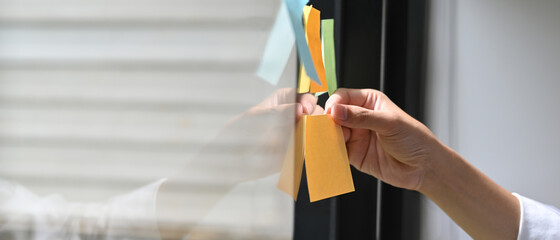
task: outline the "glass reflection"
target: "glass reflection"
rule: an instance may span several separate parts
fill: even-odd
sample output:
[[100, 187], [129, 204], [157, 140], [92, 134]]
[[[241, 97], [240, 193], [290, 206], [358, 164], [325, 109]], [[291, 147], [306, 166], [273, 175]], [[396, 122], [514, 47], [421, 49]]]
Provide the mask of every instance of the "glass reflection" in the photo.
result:
[[279, 171], [297, 118], [321, 109], [316, 106], [316, 98], [308, 94], [298, 96], [295, 92], [296, 61], [294, 52], [278, 85], [273, 86], [255, 76], [268, 34], [281, 1], [226, 0], [206, 1], [182, 0], [87, 0], [78, 2], [62, 0], [0, 0], [0, 18], [4, 20], [0, 28], [0, 239], [291, 239], [293, 223], [293, 200], [276, 188]]

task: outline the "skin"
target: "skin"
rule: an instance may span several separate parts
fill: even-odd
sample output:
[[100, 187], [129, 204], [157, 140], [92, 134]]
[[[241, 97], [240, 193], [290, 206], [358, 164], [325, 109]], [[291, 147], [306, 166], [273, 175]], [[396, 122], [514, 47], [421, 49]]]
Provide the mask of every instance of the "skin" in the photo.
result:
[[333, 120], [343, 127], [350, 163], [359, 170], [397, 187], [418, 191], [432, 200], [474, 239], [517, 239], [520, 217], [520, 208], [518, 199], [470, 164], [460, 155], [437, 139], [427, 127], [410, 116], [398, 107], [383, 93], [373, 89], [338, 89], [329, 99], [325, 106], [325, 113], [331, 114]]

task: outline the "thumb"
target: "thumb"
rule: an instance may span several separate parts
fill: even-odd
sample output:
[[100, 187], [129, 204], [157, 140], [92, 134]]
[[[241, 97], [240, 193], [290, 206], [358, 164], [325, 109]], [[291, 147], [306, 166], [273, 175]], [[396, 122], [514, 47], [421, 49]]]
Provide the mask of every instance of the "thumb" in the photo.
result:
[[337, 104], [332, 107], [331, 115], [334, 121], [342, 126], [350, 128], [359, 128], [372, 130], [382, 134], [387, 134], [393, 130], [398, 120], [398, 115], [390, 111], [378, 110], [372, 110], [358, 106]]

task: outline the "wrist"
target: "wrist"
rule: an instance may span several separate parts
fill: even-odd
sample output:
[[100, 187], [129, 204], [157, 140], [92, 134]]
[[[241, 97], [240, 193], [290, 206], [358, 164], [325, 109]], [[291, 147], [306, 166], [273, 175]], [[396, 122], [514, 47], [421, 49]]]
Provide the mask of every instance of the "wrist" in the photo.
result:
[[461, 167], [460, 166], [461, 158], [455, 151], [439, 141], [437, 141], [431, 155], [427, 160], [425, 164], [425, 171], [422, 182], [417, 191], [427, 196], [430, 196], [446, 190], [444, 184], [448, 183], [449, 177], [454, 176], [453, 170]]

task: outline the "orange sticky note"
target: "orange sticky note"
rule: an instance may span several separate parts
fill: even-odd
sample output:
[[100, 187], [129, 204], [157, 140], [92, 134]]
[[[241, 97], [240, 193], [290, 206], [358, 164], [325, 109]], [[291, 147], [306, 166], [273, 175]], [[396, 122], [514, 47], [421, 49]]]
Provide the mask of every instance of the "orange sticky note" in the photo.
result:
[[[305, 68], [303, 64], [300, 64], [299, 74], [298, 83], [298, 93], [305, 93], [309, 92], [311, 79], [307, 74]], [[303, 9], [303, 15], [302, 13], [304, 28], [305, 30], [308, 20], [309, 14], [311, 10], [311, 6], [306, 5]], [[305, 34], [306, 40], [307, 41], [308, 39], [307, 34]]]
[[312, 81], [310, 84], [310, 93], [323, 92], [328, 91], [326, 76], [323, 60], [322, 50], [321, 33], [321, 26], [320, 11], [312, 7], [311, 6], [307, 21], [305, 25], [305, 30], [308, 44], [312, 59], [321, 85], [318, 84]]
[[304, 163], [307, 170], [308, 189], [311, 202], [320, 200], [354, 191], [354, 187], [343, 134], [340, 126], [334, 123], [329, 115], [316, 115], [314, 116], [306, 115], [297, 124], [294, 138], [292, 138], [290, 147], [284, 161], [278, 184], [278, 188], [285, 192], [295, 200], [297, 199], [303, 168]]
[[329, 115], [316, 115], [314, 116], [305, 116], [306, 120], [305, 123], [304, 150], [305, 162], [310, 200], [312, 202], [335, 196], [354, 191], [354, 186], [343, 134], [342, 128], [333, 121]]
[[306, 118], [304, 117], [297, 123], [294, 136], [291, 138], [286, 156], [285, 157], [281, 173], [279, 178], [278, 185], [279, 189], [285, 192], [289, 195], [295, 200], [297, 200], [298, 192], [300, 185], [302, 175], [304, 160], [304, 136], [305, 124]]

